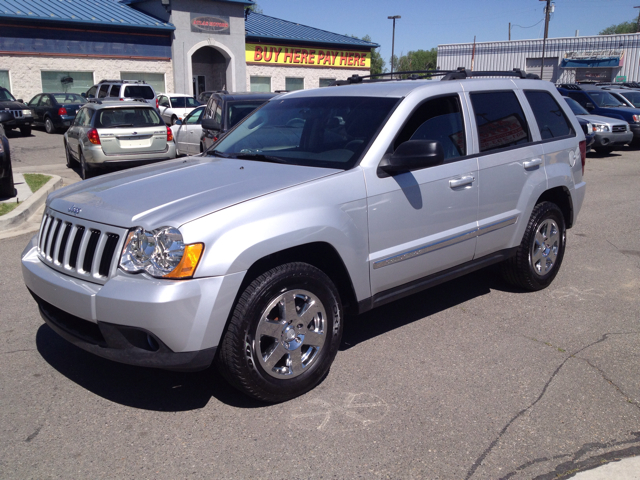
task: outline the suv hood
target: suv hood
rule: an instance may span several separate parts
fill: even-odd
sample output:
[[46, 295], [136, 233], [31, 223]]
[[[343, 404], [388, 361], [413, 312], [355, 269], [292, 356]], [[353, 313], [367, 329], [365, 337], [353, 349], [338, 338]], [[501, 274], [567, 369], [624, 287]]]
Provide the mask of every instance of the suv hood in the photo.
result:
[[0, 110], [17, 110], [28, 109], [28, 108], [25, 104], [15, 101], [0, 101]]
[[127, 228], [135, 226], [151, 229], [163, 226], [179, 226], [187, 222], [233, 205], [289, 187], [337, 173], [342, 170], [210, 157], [193, 157], [186, 159], [178, 159], [122, 171], [74, 184], [52, 193], [47, 200], [48, 207], [67, 215], [73, 206], [81, 209], [77, 216], [88, 220]]
[[586, 114], [581, 114], [577, 116], [592, 123], [604, 124], [611, 125], [623, 125], [628, 123], [623, 120], [611, 117], [607, 117], [598, 115]]

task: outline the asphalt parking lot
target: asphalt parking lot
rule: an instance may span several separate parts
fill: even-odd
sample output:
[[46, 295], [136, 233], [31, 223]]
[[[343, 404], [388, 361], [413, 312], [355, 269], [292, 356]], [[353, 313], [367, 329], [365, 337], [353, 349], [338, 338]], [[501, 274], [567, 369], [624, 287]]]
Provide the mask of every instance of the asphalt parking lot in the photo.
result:
[[[640, 151], [627, 149], [605, 156], [590, 154], [586, 166], [587, 195], [577, 225], [568, 232], [565, 259], [555, 282], [546, 290], [526, 294], [504, 283], [495, 268], [483, 270], [346, 321], [343, 342], [329, 375], [319, 387], [294, 401], [268, 406], [252, 401], [230, 388], [214, 370], [184, 374], [130, 367], [94, 357], [60, 339], [43, 321], [21, 279], [20, 254], [32, 233], [0, 240], [0, 359], [0, 478], [322, 478], [547, 479], [564, 478], [618, 459], [640, 455], [640, 188]], [[67, 184], [79, 181], [78, 171], [66, 169], [61, 136], [34, 130], [32, 137], [10, 136], [15, 171], [61, 174]]]

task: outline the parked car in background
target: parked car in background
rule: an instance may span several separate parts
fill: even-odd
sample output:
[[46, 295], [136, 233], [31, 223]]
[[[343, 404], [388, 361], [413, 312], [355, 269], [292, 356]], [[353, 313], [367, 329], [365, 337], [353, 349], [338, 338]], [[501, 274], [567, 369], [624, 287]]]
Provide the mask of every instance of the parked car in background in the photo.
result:
[[225, 90], [218, 90], [216, 91], [206, 91], [202, 92], [198, 95], [197, 99], [201, 104], [206, 105], [210, 97], [213, 93], [223, 93], [225, 94], [229, 92]]
[[228, 93], [214, 92], [210, 97], [205, 110], [202, 121], [202, 127], [203, 135], [201, 140], [203, 152], [221, 138], [226, 132], [232, 128], [253, 111], [262, 105], [270, 99], [278, 95], [278, 93], [260, 93], [252, 92]]
[[10, 112], [0, 111], [0, 198], [9, 198], [15, 196], [15, 189], [13, 180], [11, 160], [9, 142], [6, 136], [2, 124], [11, 120], [12, 116]]
[[[597, 86], [589, 84], [562, 84], [557, 87], [562, 95], [573, 99], [578, 103], [592, 115], [596, 115], [614, 118], [625, 121], [633, 134], [633, 142], [640, 142], [640, 109], [628, 107], [626, 104], [617, 99], [610, 93]], [[594, 148], [597, 152], [596, 144]]]
[[82, 179], [91, 177], [100, 170], [131, 167], [175, 158], [176, 154], [172, 133], [159, 116], [155, 108], [143, 101], [101, 101], [97, 100], [86, 104], [80, 109], [72, 125], [64, 135], [64, 145], [68, 167], [72, 167], [75, 161], [80, 165]]
[[158, 109], [165, 123], [169, 125], [174, 125], [178, 120], [182, 120], [196, 107], [200, 106], [200, 102], [191, 96], [186, 94], [158, 94]]
[[87, 102], [80, 94], [70, 93], [43, 93], [35, 96], [26, 104], [31, 108], [33, 115], [33, 126], [44, 126], [46, 132], [51, 134], [58, 130], [67, 129], [73, 121], [79, 108]]
[[5, 87], [0, 87], [0, 111], [7, 111], [11, 113], [11, 117], [5, 117], [5, 119], [2, 123], [5, 130], [10, 130], [15, 128], [19, 129], [22, 135], [27, 136], [31, 135], [31, 131], [33, 120], [32, 111], [24, 104], [22, 99], [16, 99]]
[[185, 117], [184, 121], [178, 120], [177, 123], [170, 127], [173, 133], [177, 156], [184, 155], [195, 155], [203, 151], [201, 140], [202, 132], [201, 122], [205, 106], [200, 106], [195, 109]]
[[599, 87], [606, 91], [610, 93], [617, 99], [623, 103], [630, 107], [640, 108], [640, 90], [626, 87], [603, 86]]
[[143, 81], [131, 80], [105, 80], [100, 81], [98, 84], [91, 87], [84, 96], [89, 99], [93, 98], [109, 100], [125, 100], [144, 99], [145, 102], [157, 108], [158, 105], [156, 93], [152, 86]]
[[585, 135], [586, 145], [586, 149], [587, 153], [591, 151], [591, 147], [595, 141], [595, 127], [587, 120], [578, 116], [577, 118], [580, 124]]
[[626, 121], [614, 118], [591, 114], [576, 101], [571, 98], [563, 97], [575, 115], [579, 118], [591, 123], [595, 136], [592, 148], [599, 153], [611, 153], [615, 148], [619, 148], [632, 142], [633, 138], [633, 134], [630, 130], [629, 125]]

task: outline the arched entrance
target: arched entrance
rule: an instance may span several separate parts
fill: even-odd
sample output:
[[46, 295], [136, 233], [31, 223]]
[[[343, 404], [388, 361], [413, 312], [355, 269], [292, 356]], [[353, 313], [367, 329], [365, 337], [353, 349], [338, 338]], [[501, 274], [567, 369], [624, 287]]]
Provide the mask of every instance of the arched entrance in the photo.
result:
[[209, 46], [203, 46], [194, 52], [191, 57], [192, 67], [193, 93], [196, 98], [202, 91], [221, 90], [227, 90], [227, 70], [229, 66], [229, 61], [220, 51], [213, 47]]

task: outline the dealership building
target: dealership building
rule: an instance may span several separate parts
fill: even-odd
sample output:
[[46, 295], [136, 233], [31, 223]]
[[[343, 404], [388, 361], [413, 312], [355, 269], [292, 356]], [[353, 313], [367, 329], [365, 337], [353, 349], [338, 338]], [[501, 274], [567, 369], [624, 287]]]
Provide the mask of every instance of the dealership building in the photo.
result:
[[0, 0], [0, 85], [9, 89], [16, 97], [26, 100], [41, 92], [84, 92], [102, 79], [143, 80], [152, 85], [157, 92], [187, 93], [197, 95], [204, 90], [253, 91], [273, 91], [315, 88], [354, 74], [369, 74], [372, 50], [377, 44], [244, 10], [254, 2], [242, 0]]
[[[640, 34], [635, 34], [558, 38], [547, 39], [545, 46], [543, 79], [557, 83], [570, 83], [588, 81], [617, 82], [640, 81]], [[481, 71], [520, 69], [540, 76], [543, 58], [543, 40], [518, 40], [514, 41], [469, 43], [438, 45], [437, 66], [446, 71], [462, 67]]]

